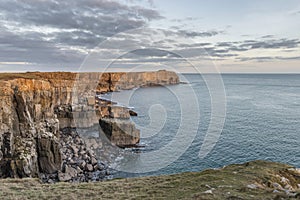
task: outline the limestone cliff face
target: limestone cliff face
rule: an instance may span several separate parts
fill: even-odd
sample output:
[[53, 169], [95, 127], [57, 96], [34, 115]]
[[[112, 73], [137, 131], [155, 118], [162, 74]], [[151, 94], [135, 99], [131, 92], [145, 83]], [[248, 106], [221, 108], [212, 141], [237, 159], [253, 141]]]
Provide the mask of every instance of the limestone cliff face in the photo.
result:
[[98, 90], [101, 91], [107, 92], [108, 91], [113, 91], [125, 89], [130, 89], [138, 87], [142, 87], [159, 85], [178, 84], [179, 82], [179, 78], [175, 72], [166, 71], [164, 70], [159, 70], [161, 71], [149, 72], [142, 72], [120, 73], [107, 73], [102, 75], [102, 80], [103, 80], [99, 85]]
[[136, 129], [134, 123], [130, 121], [130, 109], [120, 106], [103, 106], [100, 112], [101, 117], [99, 121], [100, 127], [101, 127], [101, 131], [108, 137], [111, 142], [112, 143], [120, 147], [132, 147], [139, 143], [140, 139], [140, 130]]
[[[79, 124], [74, 122], [74, 115], [87, 115], [79, 117], [84, 128], [98, 122], [94, 110], [94, 105], [90, 105], [86, 97], [101, 93], [123, 89], [130, 89], [136, 87], [156, 85], [174, 84], [179, 83], [179, 78], [175, 73], [166, 71], [159, 71], [157, 72], [115, 73], [82, 73], [78, 74], [65, 72], [43, 73], [38, 72], [34, 73], [14, 74], [12, 79], [9, 74], [0, 77], [0, 83], [0, 173], [0, 177], [38, 177], [40, 173], [53, 173], [61, 169], [62, 161], [62, 157], [59, 143], [60, 137], [59, 129]], [[68, 110], [60, 110], [63, 108]]]
[[59, 122], [54, 114], [52, 105], [58, 101], [53, 98], [53, 89], [48, 81], [40, 80], [17, 79], [1, 83], [1, 110], [0, 114], [1, 118], [0, 123], [0, 142], [1, 150], [0, 169], [0, 177], [36, 177], [40, 173], [52, 173], [60, 168], [60, 154], [58, 144], [59, 133], [58, 124]]

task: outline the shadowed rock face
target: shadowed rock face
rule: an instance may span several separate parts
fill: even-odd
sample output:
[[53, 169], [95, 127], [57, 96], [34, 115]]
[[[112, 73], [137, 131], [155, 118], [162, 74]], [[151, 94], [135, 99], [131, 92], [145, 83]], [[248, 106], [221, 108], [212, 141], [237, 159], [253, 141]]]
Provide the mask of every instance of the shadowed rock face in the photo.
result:
[[107, 136], [112, 143], [120, 147], [132, 147], [138, 144], [140, 139], [140, 132], [139, 130], [135, 128], [135, 125], [130, 119], [131, 114], [130, 113], [131, 110], [128, 108], [120, 106], [110, 105], [112, 106], [101, 106], [100, 109], [99, 114], [101, 117], [99, 121], [99, 123], [103, 133]]
[[[95, 96], [96, 93], [102, 93], [124, 89], [130, 89], [136, 87], [156, 85], [174, 84], [179, 83], [179, 78], [175, 73], [166, 71], [159, 71], [157, 72], [117, 73], [82, 73], [78, 74], [65, 72], [44, 73], [4, 74], [0, 74], [0, 177], [37, 177], [41, 173], [53, 173], [61, 170], [63, 157], [59, 143], [60, 139], [60, 128], [77, 126], [88, 127], [100, 122], [97, 116], [92, 98], [87, 99], [86, 97]], [[118, 138], [123, 141], [128, 141], [122, 137], [124, 136], [112, 134], [112, 139], [117, 142]], [[134, 141], [138, 142], [139, 134], [136, 134]], [[62, 107], [67, 107], [67, 109], [62, 111], [58, 109]], [[115, 116], [123, 115], [114, 112]], [[75, 120], [80, 118], [79, 122]]]
[[39, 171], [42, 173], [46, 173], [51, 174], [56, 172], [60, 170], [61, 164], [61, 155], [59, 147], [59, 143], [57, 141], [46, 139], [48, 138], [38, 138], [37, 141], [37, 149], [38, 159]]
[[134, 124], [130, 121], [129, 120], [113, 119], [104, 118], [99, 120], [100, 125], [102, 129], [102, 130], [112, 143], [120, 147], [132, 147], [138, 144], [140, 140], [140, 130], [136, 129]]
[[[1, 173], [1, 177], [36, 177], [40, 171], [40, 169], [45, 170], [57, 171], [60, 166], [60, 152], [57, 143], [59, 136], [58, 122], [51, 108], [52, 100], [52, 88], [48, 82], [41, 80], [15, 79], [10, 81], [6, 81], [3, 85], [1, 83], [1, 101], [0, 128], [0, 144], [2, 152], [2, 158], [0, 161]], [[43, 155], [41, 160], [39, 160], [39, 149]], [[51, 145], [45, 145], [44, 140], [50, 141]], [[52, 157], [57, 159], [51, 160]], [[51, 167], [46, 169], [48, 165]]]

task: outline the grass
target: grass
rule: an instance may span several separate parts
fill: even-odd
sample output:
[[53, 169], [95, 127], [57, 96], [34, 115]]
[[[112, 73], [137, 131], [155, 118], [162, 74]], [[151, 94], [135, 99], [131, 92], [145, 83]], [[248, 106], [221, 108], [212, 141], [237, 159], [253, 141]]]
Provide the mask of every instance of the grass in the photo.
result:
[[[296, 184], [296, 181], [300, 182], [293, 174], [288, 174], [287, 169], [292, 167], [284, 164], [274, 163], [263, 161], [255, 161], [247, 164], [239, 165], [231, 165], [219, 170], [206, 170], [202, 172], [192, 172], [172, 175], [124, 179], [117, 179], [103, 182], [91, 183], [68, 183], [46, 184], [41, 184], [38, 179], [6, 179], [0, 180], [0, 199], [274, 199], [289, 198], [283, 193], [273, 193], [273, 188], [267, 186], [268, 183], [279, 181], [277, 176], [283, 174], [287, 177], [293, 180], [293, 184]], [[259, 183], [267, 187], [263, 188], [251, 189], [246, 186], [254, 183]], [[210, 194], [209, 190], [213, 191]]]
[[0, 80], [5, 80], [3, 81], [10, 80], [11, 80], [19, 78], [29, 79], [46, 80], [51, 79], [51, 78], [67, 80], [72, 80], [76, 78], [76, 73], [68, 72], [28, 72], [24, 73], [20, 72], [21, 73], [0, 73]]
[[31, 79], [39, 79], [41, 78], [33, 73], [0, 73], [0, 80], [10, 80], [18, 78]]

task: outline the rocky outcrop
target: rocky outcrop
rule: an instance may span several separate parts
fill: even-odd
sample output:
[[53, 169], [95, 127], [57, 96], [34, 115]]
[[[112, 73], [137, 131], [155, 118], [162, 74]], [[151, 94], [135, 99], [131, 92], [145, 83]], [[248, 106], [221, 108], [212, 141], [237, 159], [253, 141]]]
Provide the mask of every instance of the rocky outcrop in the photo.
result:
[[[85, 140], [77, 133], [75, 129], [66, 128], [62, 130], [63, 133], [61, 137], [61, 142], [63, 158], [62, 167], [58, 174], [58, 180], [62, 181], [83, 182], [93, 181], [97, 181], [105, 179], [109, 172], [106, 165], [98, 159], [91, 145], [87, 144]], [[93, 143], [93, 147], [97, 147], [97, 143]]]
[[86, 128], [91, 127], [99, 123], [99, 117], [95, 111], [96, 111], [94, 106], [80, 105], [73, 105], [67, 104], [69, 105], [60, 105], [55, 107], [54, 109], [54, 113], [56, 114], [59, 121], [59, 125], [60, 129], [66, 128], [67, 127], [71, 127]]
[[58, 145], [59, 135], [58, 121], [51, 108], [51, 87], [48, 82], [41, 80], [16, 79], [11, 81], [7, 81], [1, 84], [1, 101], [2, 105], [1, 110], [1, 127], [0, 134], [1, 139], [0, 144], [2, 152], [2, 158], [0, 161], [1, 173], [1, 177], [37, 177], [40, 172], [45, 173], [56, 171], [60, 168], [61, 163], [60, 158], [60, 153]]
[[137, 145], [139, 143], [140, 139], [140, 132], [139, 130], [135, 128], [135, 126], [130, 120], [114, 119], [104, 118], [99, 120], [100, 125], [103, 131], [112, 143], [120, 147], [133, 147]]
[[[82, 160], [81, 155], [74, 153], [65, 158], [66, 151], [63, 151], [65, 143], [62, 142], [65, 133], [59, 130], [68, 127], [88, 127], [99, 123], [99, 114], [102, 108], [98, 107], [94, 98], [96, 94], [114, 91], [122, 89], [130, 89], [136, 87], [171, 84], [179, 83], [178, 77], [175, 73], [166, 71], [160, 71], [156, 72], [116, 73], [74, 73], [64, 72], [38, 73], [40, 72], [17, 74], [6, 74], [0, 77], [0, 103], [1, 107], [0, 114], [0, 177], [39, 177], [43, 176], [45, 180], [57, 180], [60, 173], [60, 180], [87, 180], [91, 175], [86, 175], [85, 171], [94, 172], [96, 166], [89, 160], [83, 160], [89, 164], [87, 168], [81, 169], [75, 173], [74, 170], [78, 170], [72, 163], [66, 162], [71, 156], [75, 157], [76, 162]], [[116, 144], [124, 145], [129, 141], [121, 136], [122, 132], [112, 132], [111, 137]], [[132, 142], [138, 142], [139, 134], [133, 127], [135, 125], [125, 125], [133, 132], [135, 136]], [[115, 117], [126, 115], [128, 118], [128, 113], [119, 113], [112, 111], [116, 108], [110, 108], [109, 115]], [[105, 132], [108, 126], [103, 124]], [[116, 140], [127, 141], [122, 143]], [[115, 125], [111, 130], [116, 130]], [[80, 144], [74, 143], [75, 146]]]
[[136, 130], [134, 123], [130, 122], [130, 118], [132, 111], [127, 107], [112, 105], [108, 106], [101, 106], [98, 113], [101, 117], [99, 121], [100, 126], [102, 131], [109, 139], [112, 143], [120, 147], [131, 147], [135, 146], [139, 143], [140, 137], [140, 132], [137, 128]]
[[48, 138], [38, 138], [37, 141], [37, 154], [38, 158], [39, 172], [41, 173], [45, 173], [49, 174], [57, 172], [60, 169], [61, 165], [61, 154], [59, 144], [58, 142]]
[[156, 86], [172, 84], [178, 84], [180, 80], [179, 79], [175, 72], [172, 72], [164, 70], [159, 70], [161, 71], [149, 72], [141, 72], [121, 73], [123, 72], [115, 73], [109, 73], [103, 74], [102, 79], [103, 80], [99, 85], [98, 91], [102, 92], [115, 91], [127, 89], [132, 89], [138, 87], [143, 87]]

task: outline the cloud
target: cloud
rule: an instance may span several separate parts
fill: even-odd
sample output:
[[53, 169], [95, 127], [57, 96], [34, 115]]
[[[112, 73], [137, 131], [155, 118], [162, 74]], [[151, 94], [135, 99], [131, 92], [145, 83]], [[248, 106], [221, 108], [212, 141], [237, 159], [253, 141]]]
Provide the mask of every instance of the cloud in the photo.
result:
[[267, 38], [274, 38], [274, 35], [266, 35], [264, 36], [260, 37], [264, 39]]
[[260, 57], [241, 57], [237, 58], [237, 60], [244, 61], [252, 61], [263, 62], [267, 61], [282, 60], [300, 60], [300, 56], [287, 57], [279, 56], [262, 56]]
[[186, 17], [182, 19], [174, 18], [176, 19], [170, 19], [170, 22], [182, 23], [187, 22], [195, 21], [199, 20], [199, 18], [188, 16], [190, 17]]
[[182, 54], [189, 58], [196, 57], [200, 58], [203, 57], [210, 57], [214, 59], [223, 58], [227, 58], [234, 59], [237, 61], [248, 61], [253, 60], [262, 62], [267, 61], [273, 59], [279, 60], [298, 59], [298, 57], [269, 56], [259, 57], [239, 57], [241, 53], [245, 54], [246, 53], [255, 50], [261, 50], [267, 53], [269, 49], [271, 51], [279, 49], [285, 51], [289, 49], [293, 51], [299, 47], [300, 40], [296, 39], [288, 39], [284, 38], [280, 39], [268, 39], [272, 37], [270, 36], [266, 37], [262, 40], [250, 40], [227, 42], [220, 42], [215, 44], [209, 43], [198, 43], [190, 44], [180, 43], [176, 45], [179, 49], [174, 51], [178, 53]]
[[203, 42], [201, 43], [196, 43], [188, 44], [182, 43], [176, 44], [177, 47], [184, 48], [188, 48], [199, 47], [203, 47], [201, 48], [205, 47], [213, 45], [211, 44], [213, 43]]
[[80, 54], [78, 51], [67, 49], [62, 50], [60, 46], [55, 43], [43, 40], [42, 38], [43, 34], [34, 32], [28, 33], [16, 34], [2, 28], [0, 35], [0, 46], [1, 44], [0, 53], [0, 60], [4, 62], [18, 62], [39, 63], [46, 64], [44, 63], [53, 64], [59, 64], [63, 63], [67, 64], [74, 63], [81, 61], [84, 55]]
[[[256, 49], [285, 49], [296, 48], [300, 45], [300, 40], [296, 39], [288, 39], [284, 38], [283, 39], [279, 39], [259, 40], [247, 40], [235, 42], [224, 42], [218, 43], [216, 44], [216, 48], [218, 47], [222, 47], [227, 49], [230, 51], [246, 51]], [[269, 38], [272, 36], [263, 36], [263, 38]]]
[[[169, 30], [166, 30], [166, 33], [176, 35], [180, 35], [180, 36], [193, 38], [198, 37], [211, 37], [222, 34], [226, 34], [227, 33], [223, 30], [207, 30], [203, 31], [193, 30], [184, 29], [182, 28], [186, 26], [182, 24], [180, 25], [173, 25], [169, 27]], [[180, 19], [174, 19], [170, 21], [173, 21], [179, 22], [186, 21], [192, 21], [197, 20], [197, 18], [189, 17], [179, 20]]]
[[300, 13], [300, 11], [293, 11], [289, 13], [292, 15], [299, 15]]
[[7, 62], [18, 62], [64, 64], [70, 64], [78, 66], [85, 56], [88, 50], [93, 48], [106, 38], [115, 34], [136, 28], [142, 27], [147, 25], [149, 21], [163, 19], [159, 12], [155, 10], [137, 5], [126, 5], [114, 0], [68, 0], [62, 1], [50, 0], [46, 1], [40, 0], [2, 0], [0, 3], [0, 61]]
[[157, 49], [138, 49], [131, 52], [131, 54], [133, 54], [143, 57], [169, 57], [167, 58], [174, 57], [180, 57], [173, 52], [169, 51], [168, 51]]
[[[126, 31], [138, 28], [151, 26], [152, 21], [166, 19], [155, 8], [154, 2], [150, 0], [142, 3], [136, 0], [128, 0], [128, 4], [115, 0], [66, 0], [62, 1], [52, 0], [1, 0], [0, 5], [0, 65], [47, 65], [49, 70], [52, 66], [68, 67], [72, 66], [76, 70], [88, 53], [104, 40], [116, 34], [121, 36], [110, 41], [110, 45], [104, 47], [102, 57], [112, 54], [116, 56], [120, 48], [134, 44], [140, 48], [123, 57], [132, 63], [137, 62], [151, 62], [178, 61], [182, 57], [192, 59], [208, 59], [223, 60], [228, 59], [242, 62], [249, 61], [258, 61], [263, 62], [271, 60], [295, 60], [300, 58], [277, 55], [256, 57], [247, 57], [247, 53], [253, 51], [262, 51], [266, 52], [276, 50], [283, 52], [294, 51], [299, 48], [300, 40], [288, 38], [276, 39], [275, 35], [264, 35], [254, 40], [230, 41], [214, 42], [216, 36], [227, 34], [227, 30], [195, 30], [191, 29], [185, 30], [184, 26], [178, 25], [183, 22], [195, 22], [199, 18], [189, 17], [181, 19], [173, 19], [172, 25], [177, 25], [168, 30], [164, 30], [162, 34], [153, 35], [157, 37], [153, 39], [151, 33], [146, 33], [147, 36], [138, 36], [133, 33], [127, 35]], [[194, 44], [189, 38], [196, 40]]]
[[290, 48], [294, 48], [299, 46], [300, 42], [298, 39], [282, 39], [276, 40], [272, 39], [274, 40], [260, 41], [246, 41], [238, 47], [250, 49], [274, 49], [285, 48], [283, 49]]
[[210, 37], [215, 36], [219, 34], [223, 34], [225, 32], [223, 31], [213, 31], [215, 30], [207, 31], [200, 32], [198, 31], [194, 31], [182, 30], [178, 30], [179, 33], [185, 36], [190, 37]]
[[31, 25], [44, 27], [46, 26], [63, 29], [72, 29], [89, 31], [95, 34], [99, 34], [104, 36], [108, 36], [134, 28], [140, 27], [144, 25], [149, 21], [163, 18], [156, 10], [144, 8], [139, 6], [128, 6], [115, 1], [103, 0], [84, 0], [46, 1], [41, 1], [29, 0], [23, 1], [19, 0], [15, 1], [9, 1], [3, 0], [0, 4], [1, 11], [7, 21], [14, 21], [23, 26], [31, 26]]

